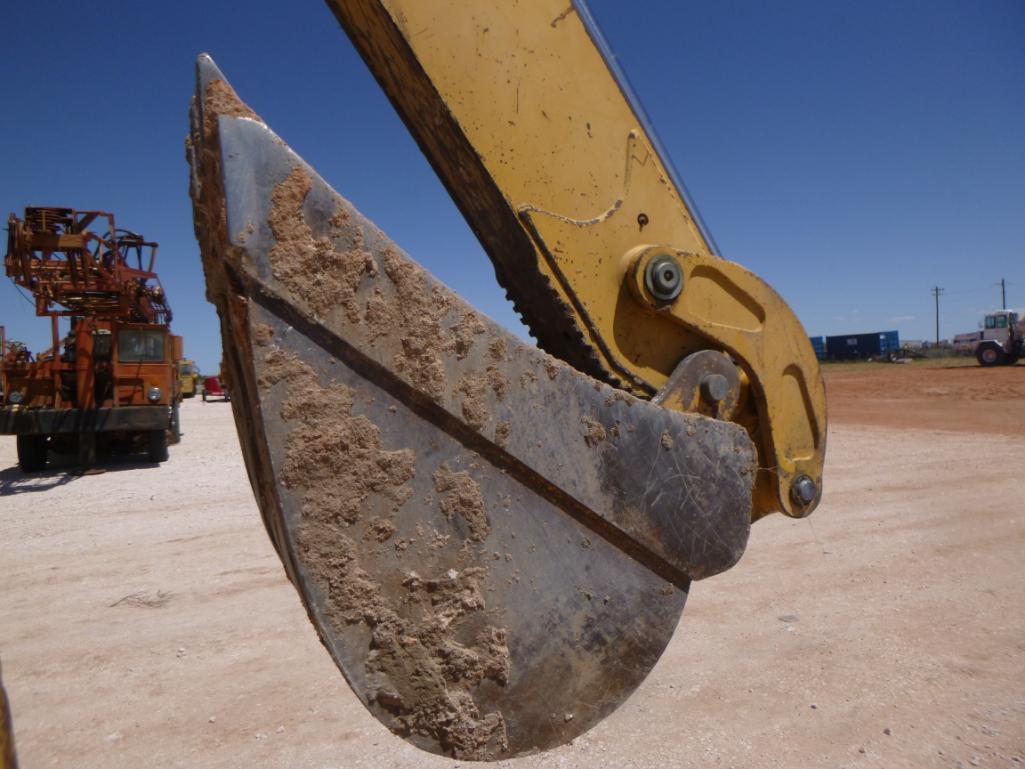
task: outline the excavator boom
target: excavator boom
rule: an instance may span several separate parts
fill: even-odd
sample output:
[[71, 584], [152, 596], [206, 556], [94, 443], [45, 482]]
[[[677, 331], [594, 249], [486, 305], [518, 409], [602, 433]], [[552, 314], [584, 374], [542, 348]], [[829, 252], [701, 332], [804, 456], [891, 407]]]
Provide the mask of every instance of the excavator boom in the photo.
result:
[[[497, 275], [542, 348], [584, 372], [647, 398], [660, 391], [686, 355], [708, 349], [727, 352], [741, 368], [737, 385], [750, 393], [731, 418], [749, 426], [759, 448], [761, 466], [754, 517], [776, 510], [798, 517], [811, 513], [820, 498], [825, 439], [825, 395], [813, 349], [799, 321], [776, 292], [741, 266], [713, 256], [711, 241], [607, 56], [607, 49], [584, 3], [561, 0], [527, 0], [513, 4], [435, 0], [326, 0], [491, 257]], [[649, 292], [635, 276], [662, 257], [669, 259], [681, 287], [672, 299]]]

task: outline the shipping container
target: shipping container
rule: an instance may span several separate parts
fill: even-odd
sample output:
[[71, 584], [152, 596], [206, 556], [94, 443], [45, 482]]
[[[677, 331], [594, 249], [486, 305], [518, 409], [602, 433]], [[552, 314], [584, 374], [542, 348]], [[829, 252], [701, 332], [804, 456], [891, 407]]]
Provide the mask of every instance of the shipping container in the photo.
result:
[[826, 338], [826, 360], [865, 360], [880, 356], [886, 356], [900, 349], [899, 335], [897, 331], [885, 331], [868, 333], [830, 336]]
[[825, 360], [826, 356], [826, 351], [825, 336], [814, 336], [809, 338], [815, 354], [818, 360]]
[[880, 354], [885, 355], [899, 351], [901, 347], [898, 330], [879, 332], [880, 344]]

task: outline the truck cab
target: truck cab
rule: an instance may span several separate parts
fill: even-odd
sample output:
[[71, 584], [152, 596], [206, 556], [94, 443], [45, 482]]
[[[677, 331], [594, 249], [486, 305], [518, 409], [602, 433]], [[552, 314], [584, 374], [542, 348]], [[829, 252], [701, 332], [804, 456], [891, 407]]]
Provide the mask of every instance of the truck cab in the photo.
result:
[[1012, 365], [1017, 362], [1025, 350], [1018, 312], [1001, 310], [986, 314], [979, 335], [979, 341], [975, 351], [977, 359], [982, 366]]

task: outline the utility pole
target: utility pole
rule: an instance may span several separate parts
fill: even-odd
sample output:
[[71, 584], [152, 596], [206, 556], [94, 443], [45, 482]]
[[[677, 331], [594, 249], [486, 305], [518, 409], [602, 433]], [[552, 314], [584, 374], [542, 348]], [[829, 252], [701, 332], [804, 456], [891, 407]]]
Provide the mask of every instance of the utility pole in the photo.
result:
[[1007, 309], [1006, 300], [1006, 282], [1004, 278], [1001, 278], [1000, 283], [1002, 299], [1002, 309], [1005, 310]]
[[939, 296], [943, 293], [944, 289], [937, 286], [932, 289], [932, 293], [935, 299], [936, 316], [935, 317], [935, 337], [936, 345], [939, 346], [940, 337], [939, 324]]

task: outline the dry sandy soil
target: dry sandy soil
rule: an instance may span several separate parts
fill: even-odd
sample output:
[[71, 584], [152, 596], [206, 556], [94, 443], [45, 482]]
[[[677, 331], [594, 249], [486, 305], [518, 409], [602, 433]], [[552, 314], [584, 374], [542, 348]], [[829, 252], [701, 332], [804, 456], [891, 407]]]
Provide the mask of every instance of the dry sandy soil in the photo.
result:
[[[575, 743], [546, 754], [501, 763], [509, 767], [1008, 767], [1025, 769], [1025, 387], [1025, 365], [995, 370], [879, 366], [830, 369], [827, 373], [831, 412], [825, 500], [811, 520], [793, 521], [776, 515], [757, 524], [742, 563], [726, 574], [695, 585], [679, 630], [652, 675], [620, 710]], [[453, 767], [453, 762], [418, 752], [390, 734], [363, 710], [322, 649], [264, 534], [240, 458], [229, 406], [188, 402], [184, 410], [185, 437], [164, 467], [113, 461], [102, 475], [79, 476], [61, 469], [26, 479], [15, 469], [14, 440], [0, 439], [0, 575], [0, 649], [23, 767]]]

